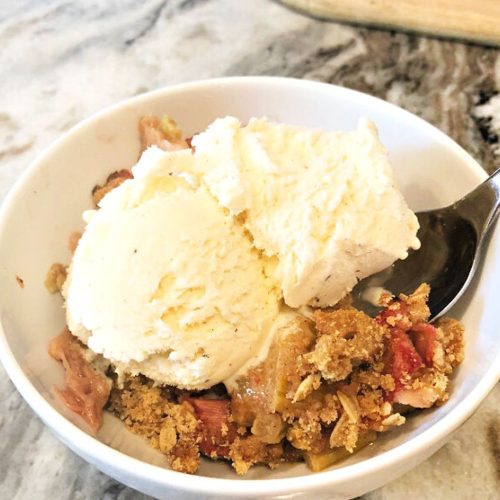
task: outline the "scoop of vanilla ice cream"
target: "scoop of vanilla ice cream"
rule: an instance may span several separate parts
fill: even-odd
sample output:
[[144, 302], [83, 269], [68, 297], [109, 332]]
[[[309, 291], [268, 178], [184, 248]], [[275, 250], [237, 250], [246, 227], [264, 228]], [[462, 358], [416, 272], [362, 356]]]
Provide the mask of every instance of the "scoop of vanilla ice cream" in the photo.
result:
[[112, 361], [119, 370], [134, 374], [141, 373], [160, 383], [191, 389], [207, 388], [229, 377], [258, 351], [278, 313], [282, 292], [270, 276], [269, 261], [256, 250], [243, 226], [237, 224], [230, 213], [188, 172], [193, 170], [196, 159], [190, 150], [167, 153], [150, 147], [133, 170], [134, 178], [127, 181], [104, 197], [98, 210], [84, 213], [87, 225], [73, 257], [63, 292], [66, 299], [67, 322], [70, 330], [93, 350]]
[[351, 290], [358, 280], [385, 268], [399, 258], [406, 258], [408, 247], [418, 248], [418, 222], [396, 187], [393, 172], [373, 124], [363, 119], [356, 130], [349, 133], [317, 131], [252, 119], [246, 127], [233, 117], [216, 120], [206, 131], [193, 138], [194, 150], [165, 152], [153, 147], [147, 150], [133, 169], [134, 176], [102, 198], [99, 210], [85, 212], [87, 226], [74, 255], [63, 292], [66, 299], [67, 321], [70, 330], [95, 352], [112, 361], [119, 372], [146, 375], [157, 382], [189, 389], [204, 389], [223, 381], [228, 384], [243, 370], [264, 357], [276, 329], [302, 310], [289, 310], [282, 301], [292, 308], [333, 305]]
[[253, 239], [254, 245], [277, 264], [276, 275], [287, 304], [293, 308], [307, 304], [321, 307], [333, 305], [350, 291], [359, 280], [389, 266], [395, 261], [406, 257], [408, 248], [418, 248], [418, 221], [397, 188], [392, 169], [373, 122], [361, 120], [357, 130], [349, 133], [320, 131], [273, 123], [265, 119], [252, 119], [245, 127], [235, 118], [227, 117], [217, 120], [192, 140], [196, 150], [195, 173], [222, 205], [241, 220]]

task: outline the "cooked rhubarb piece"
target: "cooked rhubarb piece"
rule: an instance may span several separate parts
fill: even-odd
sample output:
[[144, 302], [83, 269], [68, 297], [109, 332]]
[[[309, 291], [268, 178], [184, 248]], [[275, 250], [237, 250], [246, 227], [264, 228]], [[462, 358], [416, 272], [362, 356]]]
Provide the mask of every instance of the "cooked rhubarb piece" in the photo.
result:
[[55, 337], [49, 344], [49, 354], [55, 359], [62, 362], [66, 372], [65, 376], [66, 386], [62, 389], [56, 388], [55, 392], [70, 409], [82, 417], [94, 433], [101, 427], [103, 408], [108, 400], [111, 387], [109, 380], [101, 373], [94, 369], [85, 357], [83, 347], [75, 337], [70, 333], [68, 329], [64, 329], [59, 336]]
[[416, 408], [429, 408], [436, 403], [445, 401], [449, 398], [446, 391], [448, 383], [448, 378], [442, 372], [426, 369], [426, 370], [405, 386], [395, 391], [393, 398], [394, 403], [398, 403]]
[[126, 169], [121, 169], [123, 170], [116, 171], [112, 173], [107, 177], [106, 182], [102, 186], [98, 185], [94, 186], [92, 192], [92, 196], [95, 206], [98, 206], [99, 203], [106, 194], [123, 183], [125, 180], [133, 178], [131, 171]]
[[411, 328], [409, 335], [416, 350], [426, 365], [426, 366], [431, 367], [433, 363], [435, 349], [436, 335], [436, 329], [433, 325], [426, 323], [419, 323]]
[[[463, 346], [462, 336], [463, 330], [460, 324], [454, 320], [450, 323], [438, 321], [435, 326], [428, 323], [429, 311], [426, 303], [430, 289], [426, 284], [422, 285], [410, 296], [401, 295], [398, 299], [391, 300], [383, 311], [377, 317], [378, 322], [387, 326], [391, 332], [383, 359], [386, 373], [393, 375], [396, 385], [394, 391], [388, 393], [388, 401], [418, 408], [427, 408], [445, 401], [448, 397], [447, 389], [448, 379], [446, 375], [452, 371], [447, 352], [451, 352], [446, 346], [451, 345], [451, 351], [455, 351], [461, 361]], [[443, 331], [441, 325], [447, 326], [447, 332]]]
[[194, 407], [195, 414], [201, 423], [200, 428], [200, 439], [199, 446], [200, 450], [203, 454], [212, 458], [229, 458], [230, 445], [234, 440], [236, 436], [236, 425], [230, 421], [230, 400], [207, 399], [188, 397], [183, 399]]
[[231, 412], [233, 419], [237, 424], [242, 426], [251, 427], [257, 414], [268, 413], [269, 411], [268, 396], [265, 390], [264, 366], [262, 364], [249, 371], [247, 375], [239, 379], [237, 389], [232, 392], [231, 397]]
[[407, 333], [397, 328], [393, 328], [384, 355], [385, 368], [386, 372], [392, 375], [397, 383], [404, 386], [404, 381], [407, 376], [413, 374], [423, 365], [422, 358], [421, 358]]
[[77, 231], [73, 231], [70, 235], [68, 239], [68, 249], [72, 252], [70, 253], [74, 253], [78, 245], [78, 243], [82, 235], [82, 233]]
[[143, 116], [139, 122], [139, 132], [141, 144], [141, 152], [153, 145], [158, 147], [166, 151], [172, 151], [189, 148], [188, 143], [182, 137], [182, 133], [176, 122], [172, 118], [165, 116], [161, 119], [155, 116]]
[[[314, 472], [318, 472], [346, 458], [352, 454], [343, 447], [330, 449], [320, 453], [315, 453], [308, 451], [304, 453], [305, 460], [309, 468]], [[358, 451], [367, 446], [375, 441], [377, 434], [373, 431], [369, 431], [360, 435], [354, 447], [353, 452]]]
[[265, 394], [267, 395], [268, 409], [271, 412], [281, 411], [289, 404], [302, 380], [299, 367], [300, 356], [308, 351], [314, 337], [310, 322], [304, 318], [294, 320], [292, 324], [288, 325], [280, 330], [271, 348], [267, 359], [264, 365], [264, 372]]
[[251, 433], [260, 439], [263, 443], [270, 444], [275, 444], [280, 443], [286, 434], [286, 427], [285, 423], [279, 414], [275, 413], [263, 414], [257, 415], [251, 428]]
[[300, 356], [308, 351], [314, 337], [311, 324], [305, 317], [293, 321], [285, 327], [281, 328], [277, 333], [265, 362], [252, 370], [238, 381], [238, 389], [232, 392], [231, 410], [235, 421], [238, 425], [251, 426], [256, 415], [269, 414], [283, 411], [291, 402], [302, 380], [300, 372]]

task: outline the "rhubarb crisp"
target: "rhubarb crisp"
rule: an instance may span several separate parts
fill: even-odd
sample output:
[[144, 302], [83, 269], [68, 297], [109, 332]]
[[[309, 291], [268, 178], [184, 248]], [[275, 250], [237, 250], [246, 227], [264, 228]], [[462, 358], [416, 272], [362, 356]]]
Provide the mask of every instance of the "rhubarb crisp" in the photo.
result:
[[[173, 470], [189, 473], [196, 473], [202, 456], [230, 463], [238, 474], [245, 474], [252, 465], [261, 464], [274, 468], [282, 463], [305, 461], [312, 471], [320, 471], [373, 442], [378, 434], [404, 424], [413, 410], [444, 404], [449, 397], [450, 377], [463, 358], [463, 329], [458, 321], [446, 317], [430, 323], [427, 301], [430, 290], [425, 282], [410, 295], [383, 296], [379, 313], [374, 319], [354, 308], [348, 296], [332, 307], [308, 309], [307, 313], [294, 315], [276, 331], [266, 357], [227, 384], [218, 384], [205, 390], [191, 390], [158, 383], [142, 374], [124, 374], [102, 356], [93, 352], [67, 329], [51, 342], [49, 352], [66, 369], [66, 387], [55, 391], [69, 408], [81, 416], [95, 433], [100, 427], [103, 409], [118, 417], [131, 432], [144, 437], [152, 447], [162, 452]], [[143, 117], [139, 125], [142, 150], [154, 145], [168, 152], [191, 148], [191, 139], [185, 139], [173, 120], [167, 118]], [[134, 176], [129, 170], [121, 170], [110, 175], [102, 186], [96, 186], [92, 193], [96, 206], [110, 191]], [[50, 292], [60, 291], [67, 276], [65, 265], [55, 263], [47, 275], [46, 285]], [[80, 234], [74, 233], [70, 238], [69, 248], [75, 250]]]

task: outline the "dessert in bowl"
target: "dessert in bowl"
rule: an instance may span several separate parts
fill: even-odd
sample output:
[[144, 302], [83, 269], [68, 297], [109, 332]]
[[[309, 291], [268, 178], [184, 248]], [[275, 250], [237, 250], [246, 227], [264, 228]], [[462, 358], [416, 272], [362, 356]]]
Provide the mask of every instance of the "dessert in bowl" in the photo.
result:
[[[96, 438], [112, 447], [107, 447], [85, 433], [89, 429], [54, 396], [51, 388], [62, 385], [62, 369], [46, 355], [47, 342], [64, 326], [65, 320], [60, 299], [48, 295], [43, 286], [47, 267], [54, 261], [69, 263], [72, 254], [64, 246], [69, 233], [83, 228], [81, 212], [93, 207], [89, 194], [97, 182], [102, 182], [109, 173], [135, 165], [140, 148], [136, 125], [141, 116], [167, 114], [175, 117], [188, 137], [203, 130], [218, 117], [232, 115], [244, 123], [254, 116], [268, 116], [271, 120], [323, 130], [354, 130], [360, 118], [369, 117], [378, 125], [382, 142], [387, 149], [400, 187], [411, 208], [418, 210], [447, 204], [466, 192], [485, 177], [481, 169], [464, 151], [431, 126], [404, 111], [362, 94], [318, 83], [268, 78], [245, 78], [203, 82], [165, 89], [118, 105], [83, 123], [62, 139], [37, 162], [14, 189], [3, 210], [1, 254], [5, 269], [3, 326], [9, 346], [3, 356], [4, 363], [18, 388], [43, 419], [76, 451], [106, 472], [141, 490], [159, 497], [164, 496], [173, 488], [210, 495], [256, 496], [323, 492], [327, 495], [352, 496], [373, 488], [400, 474], [438, 448], [448, 433], [467, 417], [492, 386], [498, 374], [494, 362], [498, 353], [490, 348], [493, 338], [494, 308], [487, 306], [489, 296], [486, 292], [495, 280], [495, 237], [491, 243], [486, 263], [492, 262], [491, 272], [483, 272], [475, 284], [474, 297], [484, 297], [484, 311], [479, 311], [479, 301], [465, 297], [450, 315], [458, 317], [464, 324], [466, 332], [465, 360], [453, 377], [449, 401], [444, 406], [410, 417], [404, 425], [378, 438], [375, 443], [352, 455], [334, 468], [312, 475], [303, 464], [286, 464], [272, 471], [261, 467], [253, 468], [242, 481], [222, 462], [202, 461], [196, 482], [189, 483], [180, 473], [159, 468], [151, 464], [165, 466], [165, 456], [151, 450], [145, 442], [127, 432], [119, 421], [107, 415]], [[34, 260], [28, 250], [36, 245], [38, 257]], [[17, 274], [26, 285], [21, 290], [15, 279]]]

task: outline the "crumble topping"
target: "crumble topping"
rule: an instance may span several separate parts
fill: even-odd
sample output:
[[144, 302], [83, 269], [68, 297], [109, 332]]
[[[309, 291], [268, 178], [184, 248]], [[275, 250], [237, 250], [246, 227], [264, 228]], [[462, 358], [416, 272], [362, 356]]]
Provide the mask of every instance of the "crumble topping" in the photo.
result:
[[[426, 302], [430, 288], [423, 284], [413, 295], [388, 299], [385, 307], [374, 320], [346, 302], [329, 311], [316, 311], [312, 319], [299, 318], [278, 331], [265, 361], [240, 378], [236, 388], [229, 394], [222, 385], [200, 393], [158, 386], [144, 376], [126, 377], [119, 385], [116, 374], [110, 394], [108, 378], [96, 382], [97, 392], [89, 395], [82, 406], [77, 410], [95, 430], [99, 424], [100, 414], [94, 410], [107, 404], [107, 409], [121, 419], [131, 431], [146, 438], [152, 446], [163, 453], [172, 469], [193, 474], [198, 469], [201, 455], [214, 459], [230, 460], [237, 474], [245, 474], [252, 465], [259, 464], [275, 467], [283, 462], [304, 460], [313, 471], [327, 467], [374, 441], [377, 434], [403, 424], [409, 410], [443, 404], [448, 398], [449, 374], [463, 360], [463, 329], [458, 321], [444, 317], [433, 325], [427, 323], [429, 312]], [[70, 354], [76, 359], [81, 383], [98, 373], [88, 364], [87, 348], [65, 331], [64, 337], [71, 347]], [[61, 355], [56, 355], [51, 343], [51, 354], [64, 363], [69, 381], [74, 365]], [[70, 408], [74, 408], [70, 387], [59, 392]], [[98, 405], [90, 404], [95, 394]]]
[[68, 239], [68, 248], [72, 254], [73, 253], [74, 253], [78, 244], [79, 241], [82, 235], [82, 233], [76, 231], [71, 233]]
[[67, 277], [67, 268], [63, 264], [59, 263], [52, 264], [47, 273], [46, 278], [44, 283], [47, 290], [52, 294], [56, 293], [61, 292], [62, 288]]
[[174, 391], [168, 388], [161, 388], [154, 385], [152, 381], [139, 376], [127, 378], [124, 383], [122, 388], [114, 387], [109, 398], [107, 409], [119, 417], [131, 431], [145, 437], [154, 448], [159, 450], [166, 455], [169, 465], [174, 469], [182, 472], [193, 473], [198, 469], [200, 456], [198, 444], [200, 437], [198, 431], [199, 423], [192, 406], [188, 402], [176, 403]]
[[464, 333], [462, 325], [457, 320], [446, 317], [437, 319], [435, 324], [436, 330], [436, 340], [438, 344], [442, 349], [435, 358], [435, 362], [439, 365], [443, 373], [447, 374], [451, 374], [454, 369], [464, 360], [464, 344], [463, 337]]
[[246, 473], [252, 465], [260, 463], [266, 464], [271, 468], [277, 467], [280, 462], [284, 461], [284, 451], [281, 444], [267, 444], [263, 442], [256, 436], [251, 435], [243, 437], [237, 437], [231, 446], [230, 457], [233, 467], [238, 474], [242, 475]]
[[311, 364], [313, 369], [318, 370], [324, 379], [333, 382], [343, 380], [351, 373], [354, 367], [363, 363], [369, 363], [378, 358], [383, 348], [383, 341], [387, 331], [369, 316], [353, 308], [349, 307], [331, 312], [315, 311], [314, 316], [318, 337], [316, 344], [312, 352], [304, 355], [305, 361]]

